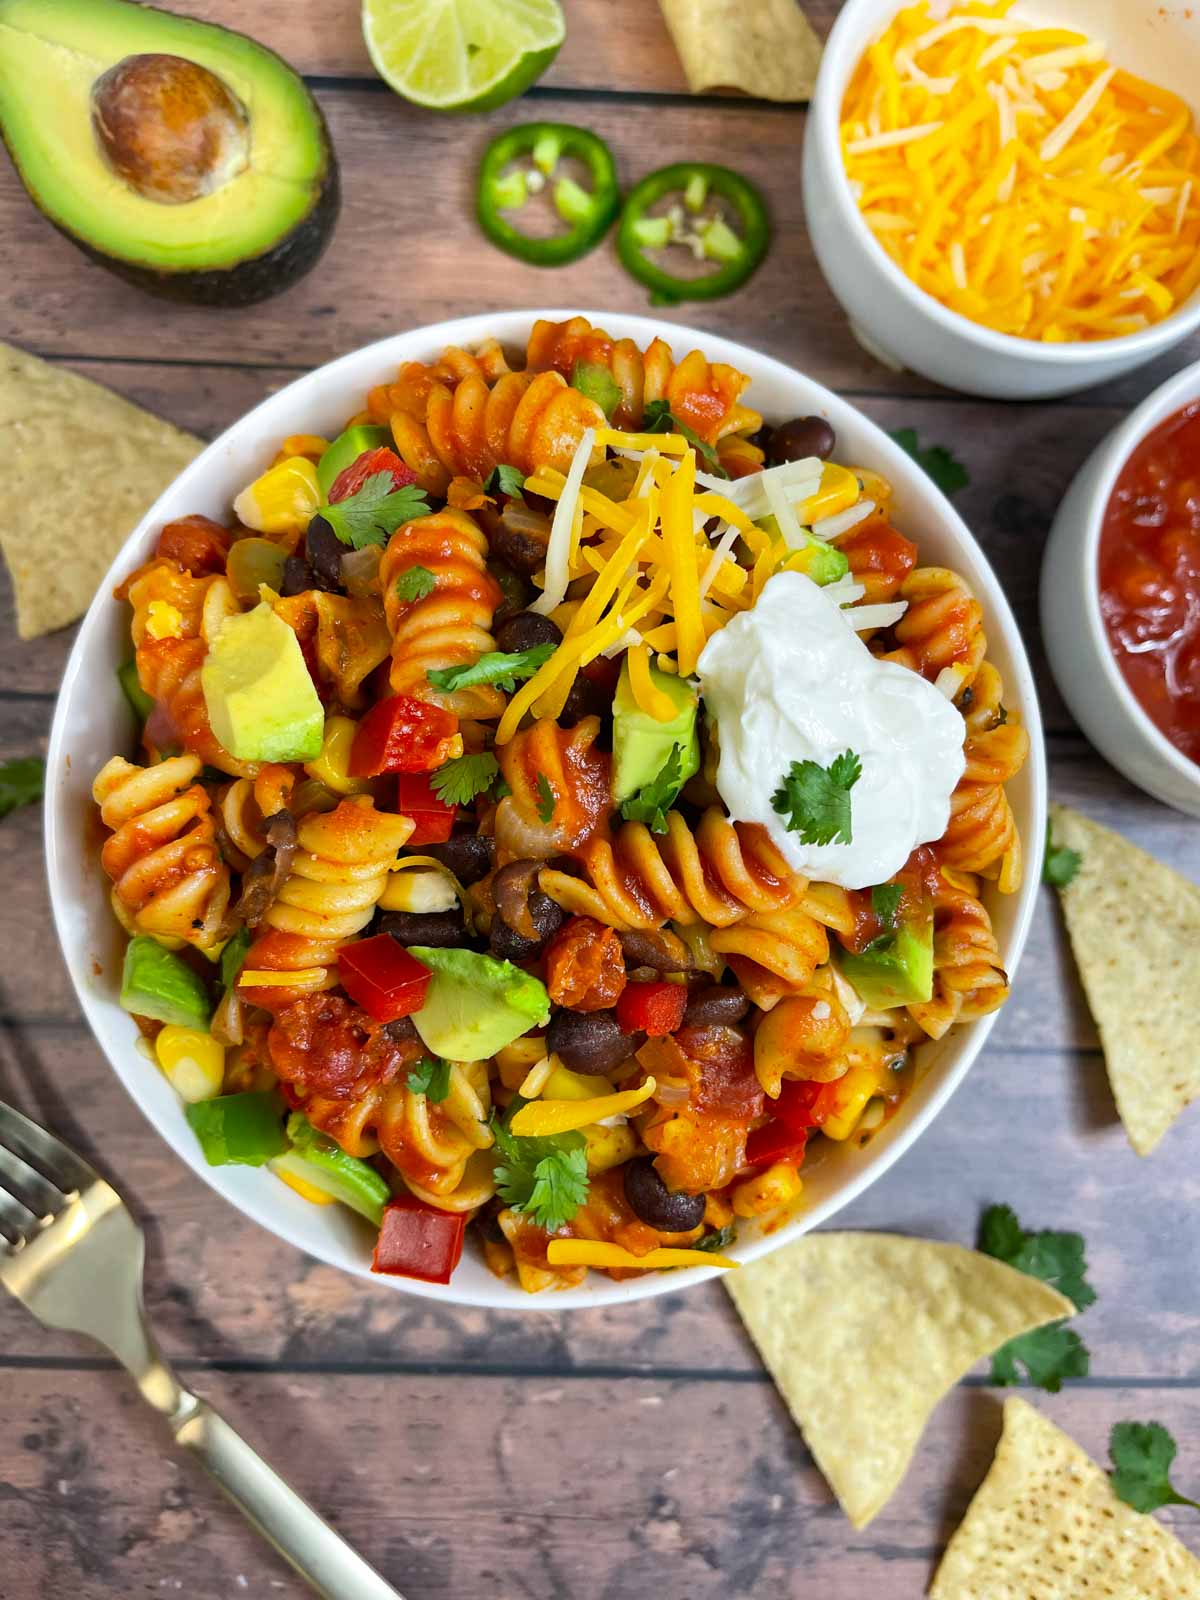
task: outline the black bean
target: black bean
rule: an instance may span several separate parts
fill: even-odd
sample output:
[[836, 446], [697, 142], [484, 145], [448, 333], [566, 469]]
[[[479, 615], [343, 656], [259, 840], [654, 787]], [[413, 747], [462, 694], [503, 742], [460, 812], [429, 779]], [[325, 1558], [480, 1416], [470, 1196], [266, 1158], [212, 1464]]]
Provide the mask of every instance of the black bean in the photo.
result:
[[705, 1195], [669, 1190], [659, 1175], [651, 1157], [640, 1157], [626, 1163], [623, 1168], [624, 1191], [627, 1201], [639, 1219], [656, 1229], [666, 1232], [688, 1232], [700, 1225], [705, 1214]]
[[693, 992], [689, 998], [685, 1011], [682, 1025], [686, 1027], [699, 1027], [723, 1024], [735, 1024], [747, 1015], [750, 1004], [749, 999], [739, 987], [713, 984]]
[[693, 963], [687, 948], [678, 936], [664, 930], [630, 930], [618, 934], [628, 967], [648, 968], [657, 973], [677, 973], [691, 970]]
[[557, 646], [563, 638], [560, 628], [549, 618], [528, 610], [524, 610], [511, 617], [498, 628], [495, 635], [496, 650], [506, 653], [514, 653], [549, 643]]
[[499, 626], [525, 608], [529, 598], [529, 587], [525, 580], [504, 563], [499, 561], [488, 561], [487, 570], [501, 588], [502, 599], [494, 614], [494, 625]]
[[337, 537], [328, 521], [318, 514], [312, 518], [308, 525], [305, 542], [305, 553], [308, 564], [329, 589], [336, 589], [341, 586], [342, 576], [341, 565], [343, 552], [346, 548]]
[[527, 939], [512, 929], [497, 915], [492, 922], [489, 938], [489, 953], [500, 959], [517, 962], [533, 959], [540, 955], [546, 942], [542, 939]]
[[378, 931], [389, 935], [403, 946], [418, 945], [445, 948], [461, 948], [469, 945], [470, 939], [460, 910], [456, 908], [447, 911], [422, 913], [402, 911], [385, 913], [381, 918]]
[[316, 576], [303, 558], [294, 555], [288, 557], [284, 564], [280, 592], [285, 597], [300, 594], [317, 587]]
[[489, 551], [520, 575], [530, 576], [544, 566], [548, 547], [549, 519], [545, 523], [545, 538], [534, 520], [530, 519], [529, 525], [510, 526], [500, 519], [489, 527]]
[[571, 727], [590, 714], [603, 717], [612, 710], [613, 696], [603, 685], [581, 674], [575, 678], [559, 718], [560, 726]]
[[456, 832], [444, 843], [422, 847], [423, 851], [448, 868], [464, 886], [471, 885], [485, 876], [491, 868], [494, 849], [494, 840], [474, 832], [475, 824], [472, 818], [470, 831]]
[[834, 429], [826, 419], [818, 416], [807, 416], [792, 419], [776, 428], [769, 441], [768, 462], [775, 465], [814, 456], [825, 459], [832, 455], [837, 443]]
[[381, 1032], [395, 1043], [401, 1043], [418, 1038], [417, 1030], [410, 1017], [403, 1017], [384, 1025]]
[[605, 1073], [629, 1058], [638, 1045], [638, 1036], [622, 1033], [613, 1010], [602, 1010], [586, 1013], [560, 1009], [552, 1017], [546, 1036], [546, 1051], [557, 1054], [562, 1063], [572, 1070], [595, 1073]]

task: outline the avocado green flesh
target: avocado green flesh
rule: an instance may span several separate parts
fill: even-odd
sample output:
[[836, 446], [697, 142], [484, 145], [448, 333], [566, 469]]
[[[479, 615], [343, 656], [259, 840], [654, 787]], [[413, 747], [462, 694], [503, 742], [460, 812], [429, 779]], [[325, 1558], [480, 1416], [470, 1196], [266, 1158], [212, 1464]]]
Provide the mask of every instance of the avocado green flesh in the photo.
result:
[[201, 686], [212, 729], [220, 744], [238, 760], [280, 762], [314, 760], [323, 746], [324, 712], [295, 633], [265, 602], [248, 612], [227, 618], [213, 642], [201, 670]]
[[931, 918], [917, 924], [901, 924], [889, 946], [860, 953], [842, 952], [840, 969], [862, 999], [871, 1009], [884, 1009], [898, 1005], [928, 1002], [932, 994], [933, 966], [933, 929]]
[[549, 998], [543, 983], [512, 964], [467, 950], [410, 946], [409, 953], [434, 973], [423, 1006], [411, 1018], [427, 1049], [451, 1061], [468, 1062], [484, 1059], [550, 1018]]
[[[805, 542], [794, 554], [800, 558], [795, 564], [797, 568], [819, 586], [827, 586], [846, 576], [849, 570], [848, 558], [840, 549], [803, 531]], [[758, 525], [775, 539], [780, 536], [777, 519], [772, 515], [760, 519]]]
[[613, 704], [613, 796], [618, 805], [654, 781], [677, 746], [681, 749], [680, 783], [686, 782], [699, 768], [700, 760], [697, 726], [698, 694], [685, 680], [652, 667], [650, 673], [653, 686], [665, 693], [679, 709], [671, 721], [660, 722], [641, 709], [633, 696], [627, 664], [623, 664]]
[[183, 961], [148, 936], [138, 935], [131, 939], [125, 951], [120, 998], [120, 1005], [132, 1014], [182, 1026], [206, 1028], [211, 1014], [211, 1007], [206, 987], [198, 975]]
[[[258, 261], [260, 282], [251, 275], [238, 287], [211, 287], [211, 298], [238, 301], [261, 297], [263, 257], [271, 253], [272, 288], [280, 288], [312, 264], [326, 241], [337, 209], [336, 177], [323, 120], [302, 81], [282, 60], [249, 38], [220, 27], [119, 0], [0, 0], [0, 128], [27, 190], [49, 219], [96, 257], [120, 271], [190, 276], [225, 271]], [[236, 95], [248, 112], [251, 136], [250, 164], [213, 193], [181, 204], [167, 204], [142, 196], [109, 166], [92, 126], [92, 90], [98, 77], [129, 55], [172, 53], [209, 68]], [[313, 218], [320, 217], [320, 241], [309, 238]]]

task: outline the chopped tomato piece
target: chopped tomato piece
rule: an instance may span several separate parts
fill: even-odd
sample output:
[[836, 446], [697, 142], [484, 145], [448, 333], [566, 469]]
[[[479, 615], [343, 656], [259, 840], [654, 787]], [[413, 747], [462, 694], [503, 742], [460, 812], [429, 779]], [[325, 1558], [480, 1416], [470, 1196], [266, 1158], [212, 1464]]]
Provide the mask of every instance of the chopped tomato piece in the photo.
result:
[[804, 1128], [795, 1129], [778, 1119], [750, 1133], [746, 1143], [746, 1159], [749, 1164], [758, 1167], [783, 1162], [798, 1166], [803, 1162], [808, 1134]]
[[626, 975], [622, 948], [616, 931], [592, 918], [575, 915], [569, 919], [551, 942], [546, 952], [546, 984], [552, 1002], [570, 1009], [584, 1012], [605, 1009], [616, 1003], [626, 985]]
[[372, 1261], [372, 1272], [416, 1278], [428, 1282], [447, 1283], [462, 1254], [467, 1214], [440, 1211], [411, 1196], [400, 1196], [386, 1206]]
[[336, 476], [330, 488], [327, 502], [335, 504], [356, 494], [370, 477], [382, 472], [391, 472], [392, 488], [397, 489], [417, 483], [417, 475], [389, 447], [381, 446], [364, 452], [352, 463]]
[[387, 1023], [418, 1011], [424, 1003], [432, 975], [427, 968], [387, 934], [381, 934], [342, 947], [338, 955], [339, 980], [351, 998], [379, 1023]]
[[398, 778], [397, 812], [414, 820], [415, 828], [408, 841], [409, 846], [443, 843], [450, 839], [458, 807], [445, 803], [433, 788], [429, 778], [422, 772], [402, 773]]
[[834, 1085], [810, 1080], [784, 1079], [778, 1098], [767, 1104], [777, 1120], [798, 1132], [820, 1126], [829, 1113], [831, 1096], [822, 1092]]
[[439, 706], [405, 695], [395, 695], [378, 702], [359, 722], [350, 752], [349, 775], [353, 777], [375, 777], [387, 772], [412, 773], [435, 770], [460, 752], [457, 717]]
[[224, 572], [232, 535], [225, 528], [206, 516], [193, 514], [168, 522], [161, 530], [156, 547], [156, 555], [174, 561], [193, 576], [200, 577]]
[[618, 1023], [623, 1033], [643, 1032], [649, 1037], [660, 1037], [674, 1033], [681, 1026], [687, 1002], [687, 990], [683, 985], [660, 981], [628, 983], [617, 1002], [616, 1013]]

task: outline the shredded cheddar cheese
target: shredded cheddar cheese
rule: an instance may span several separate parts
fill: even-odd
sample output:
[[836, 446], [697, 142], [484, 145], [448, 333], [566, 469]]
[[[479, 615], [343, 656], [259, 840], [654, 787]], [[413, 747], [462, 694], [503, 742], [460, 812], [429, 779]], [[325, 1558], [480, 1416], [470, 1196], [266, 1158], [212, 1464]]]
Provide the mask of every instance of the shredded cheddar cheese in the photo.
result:
[[658, 1247], [640, 1256], [616, 1244], [603, 1241], [568, 1238], [552, 1238], [547, 1244], [547, 1258], [551, 1266], [572, 1266], [579, 1265], [642, 1271], [664, 1268], [695, 1266], [713, 1266], [729, 1269], [737, 1268], [739, 1263], [727, 1257], [711, 1252], [688, 1248]]
[[936, 21], [927, 0], [903, 9], [860, 59], [843, 100], [841, 134], [846, 173], [860, 209], [880, 245], [919, 287], [969, 319], [1007, 334], [1051, 342], [1106, 339], [1134, 332], [1171, 315], [1200, 285], [1200, 148], [1190, 109], [1177, 96], [1108, 62], [1106, 44], [1071, 30], [1024, 23], [1011, 0], [980, 0]]
[[657, 1086], [654, 1077], [648, 1077], [639, 1088], [587, 1099], [539, 1100], [521, 1107], [511, 1116], [511, 1132], [518, 1136], [549, 1136], [579, 1129], [604, 1120], [612, 1116], [627, 1114], [652, 1096]]
[[238, 988], [263, 987], [292, 987], [302, 990], [317, 990], [323, 987], [328, 976], [328, 969], [323, 966], [293, 970], [243, 969], [238, 978]]

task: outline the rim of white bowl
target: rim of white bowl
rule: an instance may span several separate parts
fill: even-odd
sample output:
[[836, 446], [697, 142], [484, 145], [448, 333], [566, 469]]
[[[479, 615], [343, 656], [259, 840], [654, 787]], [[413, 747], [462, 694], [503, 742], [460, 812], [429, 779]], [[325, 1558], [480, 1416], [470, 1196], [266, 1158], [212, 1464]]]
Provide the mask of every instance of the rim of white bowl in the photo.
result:
[[[843, 94], [850, 75], [874, 34], [866, 31], [860, 16], [872, 0], [847, 0], [832, 28], [823, 53], [804, 137], [817, 137], [829, 155], [834, 174], [832, 193], [856, 240], [917, 314], [925, 315], [948, 332], [973, 342], [980, 350], [1009, 357], [1031, 357], [1067, 368], [1098, 364], [1115, 356], [1151, 356], [1186, 338], [1200, 326], [1200, 286], [1182, 306], [1160, 321], [1131, 334], [1093, 341], [1045, 342], [997, 332], [952, 310], [915, 284], [884, 251], [853, 199], [840, 150], [839, 115]], [[892, 16], [903, 7], [896, 3]]]
[[[810, 403], [835, 419], [844, 414], [873, 437], [873, 464], [914, 495], [940, 501], [955, 540], [974, 558], [983, 577], [985, 614], [1012, 656], [1015, 695], [1032, 738], [1028, 772], [1031, 789], [1030, 844], [1045, 833], [1047, 777], [1036, 686], [1021, 632], [989, 560], [960, 515], [922, 470], [877, 424], [840, 395], [777, 358], [705, 330], [640, 315], [575, 307], [482, 313], [404, 330], [337, 357], [271, 394], [218, 435], [150, 507], [121, 547], [85, 615], [69, 658], [56, 705], [47, 754], [49, 781], [45, 806], [45, 846], [52, 912], [61, 947], [66, 951], [66, 896], [58, 891], [79, 872], [54, 777], [63, 767], [69, 731], [64, 708], [74, 699], [91, 635], [99, 630], [114, 584], [125, 575], [133, 550], [160, 517], [159, 505], [183, 486], [203, 477], [231, 439], [268, 407], [282, 407], [295, 388], [377, 354], [382, 368], [400, 340], [415, 346], [403, 358], [414, 359], [418, 343], [427, 359], [448, 344], [473, 344], [492, 336], [504, 344], [523, 343], [535, 319], [562, 321], [577, 315], [644, 343], [658, 336], [675, 348], [686, 340], [714, 360], [771, 370], [784, 383], [804, 382], [813, 393]], [[481, 1307], [497, 1311], [546, 1312], [601, 1308], [678, 1292], [721, 1275], [722, 1269], [700, 1267], [661, 1272], [589, 1290], [587, 1285], [537, 1296], [504, 1294], [371, 1273], [368, 1259], [347, 1261], [323, 1241], [298, 1243], [269, 1199], [266, 1185], [241, 1194], [226, 1189], [219, 1176], [228, 1169], [208, 1167], [197, 1143], [182, 1145], [102, 1043], [91, 1014], [97, 1000], [68, 961], [71, 980], [93, 1037], [111, 1071], [171, 1151], [223, 1200], [295, 1249], [370, 1283], [438, 1303]], [[868, 1164], [851, 1174], [837, 1192], [772, 1232], [735, 1245], [729, 1253], [742, 1264], [752, 1262], [821, 1225], [875, 1183], [920, 1139], [978, 1060], [1000, 1013], [973, 1020], [956, 1039], [959, 1054], [936, 1087]], [[1038, 874], [1030, 872], [1017, 893], [1005, 964], [1014, 971], [1024, 951], [1037, 899]], [[944, 1048], [945, 1041], [926, 1041], [926, 1048]]]
[[1100, 657], [1105, 681], [1161, 758], [1196, 789], [1200, 791], [1200, 766], [1170, 741], [1141, 705], [1117, 664], [1100, 609], [1099, 546], [1106, 511], [1120, 473], [1135, 450], [1154, 429], [1190, 403], [1200, 403], [1200, 359], [1180, 371], [1153, 391], [1098, 447], [1109, 460], [1094, 488], [1086, 513], [1083, 554], [1089, 579], [1084, 592], [1085, 616]]

